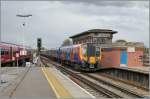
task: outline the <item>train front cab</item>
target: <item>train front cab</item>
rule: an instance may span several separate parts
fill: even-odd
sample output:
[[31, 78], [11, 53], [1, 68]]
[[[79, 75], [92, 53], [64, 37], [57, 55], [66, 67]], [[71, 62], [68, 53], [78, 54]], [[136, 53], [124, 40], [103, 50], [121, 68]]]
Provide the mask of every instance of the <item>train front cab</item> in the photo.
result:
[[88, 44], [83, 44], [81, 50], [82, 56], [81, 69], [87, 71], [95, 71], [99, 69], [101, 56], [101, 51], [100, 47], [95, 45], [91, 43], [86, 43]]

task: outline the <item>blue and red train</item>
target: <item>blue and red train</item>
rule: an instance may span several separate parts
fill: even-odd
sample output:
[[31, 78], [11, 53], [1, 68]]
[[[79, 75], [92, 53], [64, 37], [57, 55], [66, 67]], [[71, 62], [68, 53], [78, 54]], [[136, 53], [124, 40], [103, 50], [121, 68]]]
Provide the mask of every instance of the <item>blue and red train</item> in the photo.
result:
[[48, 51], [43, 51], [42, 50], [41, 55], [48, 57], [57, 61], [63, 64], [68, 64], [68, 65], [80, 70], [89, 71], [95, 71], [99, 69], [101, 61], [101, 49], [100, 47], [95, 45], [91, 43], [88, 43], [84, 44], [80, 44], [68, 46], [61, 47], [56, 49], [46, 50]]
[[[0, 43], [1, 57], [1, 62], [2, 66], [4, 64], [13, 63], [11, 62], [16, 62], [18, 58], [19, 61], [23, 60], [27, 60], [31, 58], [32, 54], [31, 48], [27, 47], [23, 48], [23, 46], [22, 45], [18, 45], [9, 43], [2, 42]], [[24, 55], [20, 55], [21, 50], [22, 50], [25, 49], [26, 51]]]

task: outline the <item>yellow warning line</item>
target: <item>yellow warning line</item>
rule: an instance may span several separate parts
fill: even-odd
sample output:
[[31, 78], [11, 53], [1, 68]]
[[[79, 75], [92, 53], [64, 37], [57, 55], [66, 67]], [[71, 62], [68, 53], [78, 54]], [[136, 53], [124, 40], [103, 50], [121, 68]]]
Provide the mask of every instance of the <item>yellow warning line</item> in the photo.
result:
[[55, 78], [53, 74], [48, 71], [47, 68], [43, 67], [41, 67], [44, 74], [49, 84], [53, 90], [57, 98], [72, 98], [71, 94], [67, 91], [69, 90], [67, 90], [62, 86], [64, 85], [60, 85], [62, 84]]

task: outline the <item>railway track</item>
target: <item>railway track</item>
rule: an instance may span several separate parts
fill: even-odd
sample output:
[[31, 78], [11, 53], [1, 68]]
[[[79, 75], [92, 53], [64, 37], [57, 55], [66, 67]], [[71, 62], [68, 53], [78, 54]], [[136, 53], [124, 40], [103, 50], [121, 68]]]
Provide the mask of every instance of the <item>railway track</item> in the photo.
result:
[[[104, 94], [102, 95], [109, 98], [122, 98], [122, 97], [116, 94], [115, 93], [108, 90], [102, 87], [95, 83], [93, 83], [91, 79], [86, 79], [88, 78], [82, 75], [84, 74], [79, 74], [78, 72], [78, 74], [72, 71], [70, 71], [70, 70], [65, 68], [61, 66], [57, 66], [58, 69], [70, 75], [76, 79], [77, 79], [83, 83], [89, 86], [93, 89], [100, 93], [100, 94]], [[56, 64], [52, 64], [55, 65], [56, 67]]]
[[[68, 74], [76, 79], [77, 79], [83, 83], [89, 86], [93, 89], [101, 93], [102, 95], [103, 93], [106, 97], [111, 98], [115, 98], [113, 97], [118, 98], [122, 98], [122, 97], [112, 92], [108, 91], [108, 90], [101, 87], [91, 81], [90, 81], [84, 77], [80, 75], [75, 73], [75, 72], [69, 70], [61, 66], [59, 66], [53, 63], [53, 65], [55, 65], [57, 69], [61, 70], [61, 71], [66, 73], [67, 74]], [[47, 63], [42, 63], [45, 65], [47, 65]]]
[[[106, 82], [94, 77], [89, 74], [85, 73], [78, 73], [75, 71], [69, 69], [53, 62], [50, 63], [53, 64], [57, 68], [62, 71], [80, 81], [89, 86], [93, 89], [100, 93], [104, 94], [106, 97], [111, 98], [116, 98], [131, 97], [142, 98], [144, 97], [138, 94], [122, 88], [118, 86], [116, 86], [112, 84]], [[46, 64], [45, 62], [44, 65]]]
[[[109, 87], [110, 90], [112, 87], [112, 90], [115, 89], [113, 90], [117, 92], [121, 94], [120, 95], [122, 94], [122, 96], [128, 96], [138, 98], [144, 98], [144, 96], [142, 96], [142, 95], [135, 92], [127, 89], [123, 87], [120, 86], [119, 83], [114, 84], [114, 83], [111, 82], [111, 83], [107, 81], [94, 76], [95, 75], [85, 74], [89, 77], [92, 78], [97, 81], [104, 84]], [[100, 75], [99, 74], [99, 76], [100, 76]], [[132, 85], [132, 87], [133, 87], [133, 86]]]

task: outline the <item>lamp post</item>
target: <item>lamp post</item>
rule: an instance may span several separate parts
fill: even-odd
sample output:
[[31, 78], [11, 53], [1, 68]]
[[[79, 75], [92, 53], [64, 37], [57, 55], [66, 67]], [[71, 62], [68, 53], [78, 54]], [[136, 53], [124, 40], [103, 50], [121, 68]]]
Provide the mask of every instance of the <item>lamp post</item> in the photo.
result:
[[[20, 14], [17, 14], [16, 17], [19, 17], [24, 19], [23, 23], [22, 24], [22, 25], [25, 30], [26, 23], [25, 22], [25, 18], [28, 18], [32, 16], [32, 14], [28, 14], [24, 15]], [[23, 57], [26, 53], [26, 52], [24, 44], [24, 31], [23, 34], [23, 45], [22, 43], [23, 48], [21, 53]], [[24, 63], [24, 58], [23, 61]], [[18, 63], [17, 62], [17, 64], [18, 64]], [[17, 65], [17, 67], [18, 67], [18, 66]]]
[[[1, 47], [0, 50], [0, 85], [1, 87], [2, 80], [1, 75], [1, 70], [2, 72], [1, 68], [2, 70], [1, 65]], [[0, 40], [1, 42], [1, 38]]]

